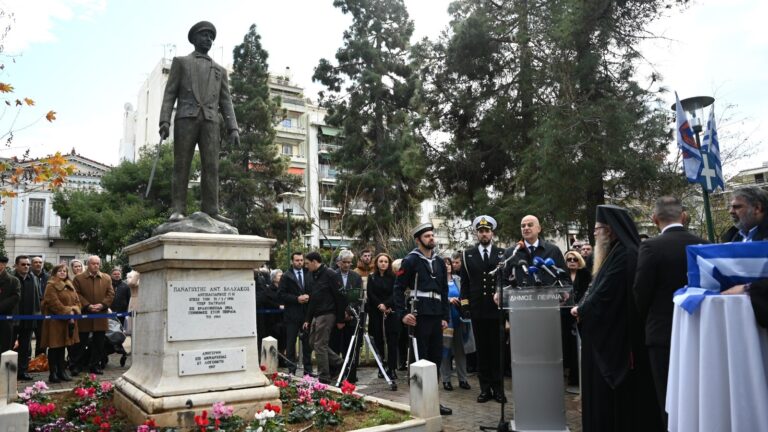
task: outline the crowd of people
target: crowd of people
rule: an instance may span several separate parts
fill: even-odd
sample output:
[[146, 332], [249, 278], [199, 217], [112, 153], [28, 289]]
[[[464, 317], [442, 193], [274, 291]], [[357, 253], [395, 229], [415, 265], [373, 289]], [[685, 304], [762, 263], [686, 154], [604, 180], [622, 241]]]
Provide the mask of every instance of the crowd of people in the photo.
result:
[[[62, 316], [128, 311], [132, 291], [122, 279], [122, 269], [114, 268], [110, 275], [100, 271], [101, 261], [97, 256], [88, 257], [85, 266], [81, 260], [72, 260], [67, 264], [54, 265], [49, 273], [44, 270], [44, 260], [39, 256], [20, 255], [15, 258], [13, 268], [8, 268], [9, 257], [0, 257], [0, 316], [15, 316], [13, 320], [0, 320], [0, 353], [13, 349], [18, 352], [17, 379], [24, 381], [33, 379], [28, 370], [33, 353], [36, 358], [44, 354], [49, 373], [49, 382], [70, 381], [84, 370], [96, 374], [103, 374], [103, 368], [106, 363], [106, 348], [109, 344], [105, 339], [108, 323], [107, 318], [80, 319], [71, 318], [41, 319], [49, 314]], [[110, 352], [122, 353], [121, 366], [125, 364], [127, 353], [118, 343]], [[32, 348], [33, 334], [35, 343], [34, 352]]]
[[[665, 430], [666, 416], [664, 408], [669, 360], [674, 291], [686, 285], [686, 245], [708, 243], [687, 230], [688, 217], [679, 199], [664, 196], [655, 203], [652, 220], [660, 232], [659, 236], [642, 238], [628, 210], [612, 205], [597, 206], [594, 230], [595, 245], [573, 240], [565, 252], [541, 236], [542, 228], [537, 216], [527, 215], [520, 222], [521, 241], [505, 249], [493, 243], [497, 221], [489, 215], [478, 216], [472, 224], [478, 242], [470, 248], [447, 256], [434, 255], [434, 227], [425, 222], [412, 230], [416, 248], [401, 259], [363, 249], [353, 269], [354, 253], [343, 249], [335, 258], [335, 271], [325, 266], [317, 253], [293, 253], [291, 269], [262, 278], [260, 309], [266, 304], [284, 312], [273, 316], [270, 323], [262, 322], [262, 332], [282, 339], [279, 348], [285, 354], [290, 373], [297, 372], [296, 340], [301, 341], [304, 372], [312, 373], [311, 355], [314, 349], [320, 381], [331, 382], [346, 356], [352, 367], [346, 376], [353, 380], [360, 350], [349, 348], [361, 308], [368, 312], [368, 330], [388, 376], [393, 377], [415, 354], [436, 363], [444, 390], [453, 391], [452, 375], [457, 375], [459, 388], [469, 390], [467, 354], [477, 352], [473, 364], [480, 385], [477, 402], [507, 402], [502, 379], [507, 372], [497, 359], [507, 356], [503, 364], [509, 365], [508, 325], [498, 306], [496, 269], [503, 268], [504, 285], [531, 288], [558, 284], [572, 287], [570, 302], [562, 302], [561, 325], [564, 377], [568, 392], [581, 393], [584, 431], [623, 430]], [[722, 241], [760, 241], [768, 238], [768, 221], [764, 216], [768, 194], [757, 187], [735, 190], [729, 210], [735, 224]], [[766, 325], [766, 289], [768, 282], [763, 280], [730, 288], [724, 294], [750, 294], [759, 324]], [[548, 262], [543, 272], [528, 271], [528, 264]], [[441, 414], [450, 414], [451, 410], [441, 405]]]

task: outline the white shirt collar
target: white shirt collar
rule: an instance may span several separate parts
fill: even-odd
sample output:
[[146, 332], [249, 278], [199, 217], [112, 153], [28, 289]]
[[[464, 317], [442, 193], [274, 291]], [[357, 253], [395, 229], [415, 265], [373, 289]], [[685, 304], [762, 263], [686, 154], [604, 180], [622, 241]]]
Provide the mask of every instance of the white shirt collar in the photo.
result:
[[539, 243], [539, 239], [537, 238], [536, 242], [532, 244], [526, 241], [525, 242], [526, 247], [528, 250], [532, 246], [536, 248], [538, 247]]
[[680, 223], [671, 223], [663, 228], [661, 232], [662, 234], [668, 230], [669, 229], [675, 227], [682, 227], [684, 226]]
[[493, 244], [492, 242], [487, 245], [488, 246], [483, 246], [482, 244], [478, 244], [478, 250], [481, 254], [482, 255], [485, 250], [487, 250], [489, 255], [490, 255], [492, 248]]

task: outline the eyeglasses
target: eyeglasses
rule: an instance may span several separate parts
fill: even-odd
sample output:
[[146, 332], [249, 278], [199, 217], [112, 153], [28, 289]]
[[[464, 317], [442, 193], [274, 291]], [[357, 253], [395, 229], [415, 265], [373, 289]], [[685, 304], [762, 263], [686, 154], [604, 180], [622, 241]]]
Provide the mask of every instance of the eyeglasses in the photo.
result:
[[601, 229], [607, 229], [610, 227], [606, 226], [596, 226], [595, 228], [594, 226], [594, 231], [597, 231]]
[[570, 257], [565, 259], [567, 260], [565, 261], [570, 262], [578, 262], [578, 259], [574, 257]]

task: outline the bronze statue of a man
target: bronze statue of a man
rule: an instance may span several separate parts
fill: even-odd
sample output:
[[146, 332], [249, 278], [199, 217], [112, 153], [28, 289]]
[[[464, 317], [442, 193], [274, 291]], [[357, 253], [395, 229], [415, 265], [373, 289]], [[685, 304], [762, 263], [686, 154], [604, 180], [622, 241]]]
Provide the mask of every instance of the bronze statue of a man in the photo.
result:
[[218, 163], [220, 148], [220, 124], [222, 117], [229, 135], [230, 145], [239, 145], [239, 133], [229, 89], [227, 71], [207, 55], [216, 36], [216, 28], [210, 22], [200, 21], [189, 30], [188, 39], [196, 48], [190, 55], [177, 57], [173, 59], [160, 113], [160, 135], [162, 139], [168, 138], [173, 105], [177, 103], [174, 125], [174, 159], [172, 189], [172, 213], [168, 221], [179, 221], [185, 218], [189, 177], [195, 146], [199, 146], [202, 166], [201, 179], [201, 211], [213, 218], [231, 225], [231, 220], [219, 214], [218, 194], [219, 190]]

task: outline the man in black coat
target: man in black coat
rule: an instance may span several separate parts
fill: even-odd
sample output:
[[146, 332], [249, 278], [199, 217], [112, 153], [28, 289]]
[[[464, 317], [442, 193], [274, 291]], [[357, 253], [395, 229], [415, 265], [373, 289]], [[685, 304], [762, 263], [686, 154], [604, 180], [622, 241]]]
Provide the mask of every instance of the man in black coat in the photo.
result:
[[[357, 324], [357, 320], [351, 310], [359, 311], [362, 305], [361, 301], [361, 297], [363, 285], [363, 279], [357, 272], [352, 270], [352, 262], [354, 259], [354, 253], [345, 249], [340, 251], [337, 257], [337, 273], [339, 280], [341, 293], [344, 298], [345, 303], [344, 307], [345, 313], [345, 327], [342, 329], [333, 329], [331, 333], [330, 347], [341, 356], [345, 357], [349, 349]], [[350, 359], [351, 364], [348, 376], [345, 378], [352, 383], [357, 383], [356, 371], [359, 360], [359, 350], [352, 360]]]
[[329, 348], [330, 333], [332, 328], [343, 329], [345, 325], [344, 316], [344, 300], [340, 290], [340, 283], [337, 274], [322, 263], [322, 258], [318, 252], [311, 252], [306, 255], [307, 265], [312, 277], [312, 289], [303, 326], [304, 331], [310, 329], [310, 339], [312, 347], [315, 351], [320, 383], [331, 384], [331, 375], [341, 369], [342, 359]]
[[[9, 273], [6, 269], [7, 264], [9, 260], [7, 256], [0, 256], [0, 315], [14, 315], [17, 311], [18, 305], [20, 298], [20, 284], [18, 279]], [[0, 353], [7, 351], [13, 348], [13, 322], [8, 320], [2, 320], [0, 323]]]
[[278, 286], [278, 299], [284, 305], [283, 322], [286, 339], [286, 357], [294, 364], [289, 364], [289, 373], [296, 374], [296, 346], [297, 338], [301, 335], [302, 360], [305, 374], [312, 374], [311, 349], [307, 332], [302, 333], [301, 328], [304, 323], [310, 298], [312, 279], [308, 271], [304, 266], [304, 256], [302, 252], [293, 252], [291, 258], [291, 267], [283, 273]]
[[645, 328], [645, 342], [648, 348], [649, 360], [661, 413], [666, 422], [666, 413], [664, 407], [666, 399], [666, 387], [668, 374], [674, 304], [672, 300], [675, 291], [687, 284], [687, 261], [686, 246], [691, 245], [709, 243], [688, 231], [683, 225], [685, 218], [682, 204], [677, 198], [666, 196], [658, 199], [655, 203], [652, 220], [662, 233], [658, 236], [640, 243], [633, 293], [640, 319]]
[[[723, 238], [724, 242], [735, 242], [768, 241], [768, 218], [765, 214], [768, 210], [768, 192], [756, 187], [746, 187], [733, 191], [732, 200], [729, 211], [734, 221], [735, 226], [729, 230]], [[762, 279], [747, 284], [737, 285], [723, 292], [723, 294], [745, 294], [749, 295], [758, 324], [764, 327], [768, 327], [768, 279]]]
[[470, 311], [478, 358], [478, 375], [480, 386], [480, 392], [476, 401], [483, 404], [491, 399], [501, 402], [505, 401], [501, 366], [499, 362], [500, 348], [500, 320], [498, 308], [493, 300], [496, 289], [496, 274], [489, 274], [498, 266], [500, 254], [502, 257], [505, 250], [493, 244], [493, 238], [497, 223], [493, 217], [485, 215], [475, 218], [473, 223], [478, 241], [477, 245], [464, 251], [462, 255], [461, 280], [462, 281], [460, 298], [462, 309]]
[[504, 258], [508, 258], [516, 249], [517, 251], [507, 265], [508, 274], [514, 275], [517, 287], [526, 287], [538, 285], [548, 286], [554, 284], [560, 278], [567, 281], [567, 273], [563, 272], [558, 276], [553, 269], [549, 269], [557, 277], [552, 277], [549, 273], [543, 270], [538, 272], [538, 283], [535, 276], [527, 274], [523, 268], [533, 266], [535, 257], [543, 259], [552, 258], [555, 262], [555, 266], [561, 270], [565, 269], [565, 262], [562, 251], [555, 245], [539, 237], [541, 227], [538, 218], [532, 215], [527, 215], [521, 219], [521, 232], [523, 239], [521, 247], [514, 246], [508, 249]]
[[[18, 307], [18, 315], [39, 315], [41, 312], [41, 299], [39, 293], [39, 281], [35, 275], [31, 273], [31, 262], [29, 257], [25, 255], [18, 255], [15, 260], [14, 274], [20, 283], [20, 299]], [[20, 381], [32, 380], [32, 378], [27, 372], [28, 365], [31, 353], [31, 337], [33, 332], [38, 325], [39, 321], [35, 320], [19, 320], [15, 330], [15, 334], [19, 344], [18, 353], [18, 367], [17, 376]]]

